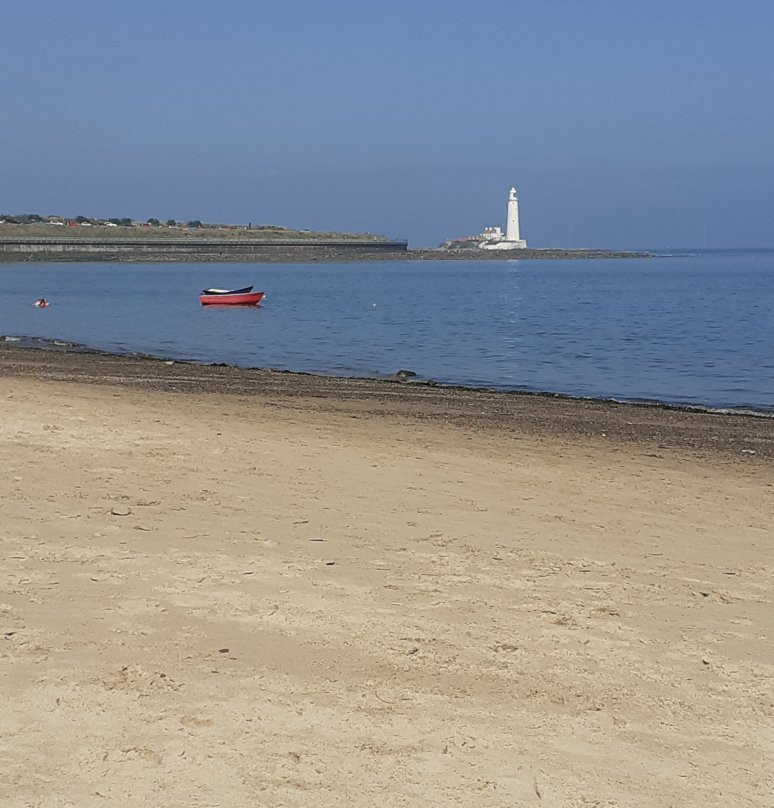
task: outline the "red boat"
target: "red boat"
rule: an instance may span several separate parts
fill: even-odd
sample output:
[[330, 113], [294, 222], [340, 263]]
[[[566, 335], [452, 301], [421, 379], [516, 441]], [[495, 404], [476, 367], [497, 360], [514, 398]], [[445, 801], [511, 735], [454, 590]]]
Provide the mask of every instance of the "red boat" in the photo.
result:
[[203, 305], [225, 305], [258, 306], [266, 294], [261, 291], [253, 291], [253, 286], [243, 288], [230, 290], [222, 289], [204, 289], [200, 294], [200, 303]]

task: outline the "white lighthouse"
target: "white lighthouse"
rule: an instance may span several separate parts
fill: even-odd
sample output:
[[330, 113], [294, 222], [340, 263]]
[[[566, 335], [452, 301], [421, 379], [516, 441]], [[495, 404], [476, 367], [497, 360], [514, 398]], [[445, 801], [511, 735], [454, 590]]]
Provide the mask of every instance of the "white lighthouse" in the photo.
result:
[[511, 186], [509, 193], [507, 206], [506, 229], [504, 236], [500, 227], [487, 227], [481, 235], [480, 248], [491, 250], [502, 250], [523, 249], [527, 247], [526, 241], [520, 238], [518, 199], [516, 188]]
[[518, 202], [517, 192], [515, 187], [511, 187], [509, 194], [507, 208], [506, 242], [519, 242], [522, 246], [526, 246], [526, 242], [521, 242], [520, 237]]

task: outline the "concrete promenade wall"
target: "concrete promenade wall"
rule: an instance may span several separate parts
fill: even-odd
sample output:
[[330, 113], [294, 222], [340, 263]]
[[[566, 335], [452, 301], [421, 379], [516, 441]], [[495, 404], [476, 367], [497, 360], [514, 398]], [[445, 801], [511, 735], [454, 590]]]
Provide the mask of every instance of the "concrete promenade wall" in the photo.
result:
[[279, 240], [263, 241], [256, 239], [245, 240], [143, 239], [99, 239], [1, 238], [0, 243], [0, 261], [245, 261], [249, 262], [339, 260], [406, 256], [407, 243], [403, 241], [333, 241]]

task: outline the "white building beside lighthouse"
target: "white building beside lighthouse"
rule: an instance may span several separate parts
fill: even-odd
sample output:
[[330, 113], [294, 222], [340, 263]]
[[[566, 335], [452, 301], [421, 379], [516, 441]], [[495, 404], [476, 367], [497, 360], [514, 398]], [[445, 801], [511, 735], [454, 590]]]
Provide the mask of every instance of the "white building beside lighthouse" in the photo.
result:
[[504, 235], [501, 227], [486, 227], [480, 237], [479, 248], [490, 250], [502, 250], [523, 249], [527, 247], [526, 240], [520, 238], [518, 199], [516, 188], [511, 186], [507, 205], [506, 228]]

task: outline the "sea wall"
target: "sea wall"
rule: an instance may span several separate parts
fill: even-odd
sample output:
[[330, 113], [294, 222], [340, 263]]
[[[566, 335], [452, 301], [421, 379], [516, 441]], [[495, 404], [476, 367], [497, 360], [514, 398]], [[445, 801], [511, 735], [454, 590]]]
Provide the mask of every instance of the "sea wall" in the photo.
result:
[[216, 261], [265, 262], [343, 260], [361, 260], [370, 258], [405, 257], [407, 246], [406, 241], [372, 240], [365, 241], [285, 240], [262, 241], [257, 239], [200, 240], [186, 239], [101, 239], [1, 238], [0, 243], [0, 261]]
[[96, 239], [76, 238], [64, 239], [19, 237], [15, 238], [0, 238], [0, 262], [37, 262], [76, 261], [127, 262], [206, 262], [210, 261], [272, 263], [362, 261], [377, 260], [424, 260], [501, 261], [505, 260], [649, 257], [649, 253], [589, 249], [533, 248], [504, 251], [465, 249], [409, 249], [406, 241], [376, 240], [307, 240], [299, 239], [277, 240], [241, 239]]

